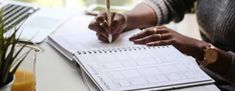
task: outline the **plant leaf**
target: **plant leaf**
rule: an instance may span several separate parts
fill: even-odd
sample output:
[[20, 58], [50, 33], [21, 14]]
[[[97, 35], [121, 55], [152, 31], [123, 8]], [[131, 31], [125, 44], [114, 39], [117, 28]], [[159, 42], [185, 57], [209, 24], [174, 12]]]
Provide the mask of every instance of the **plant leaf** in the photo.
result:
[[11, 73], [10, 71], [11, 75], [14, 75], [16, 71], [20, 65], [22, 63], [32, 50], [31, 48], [29, 51], [28, 51], [24, 54], [22, 59], [19, 59], [19, 62], [15, 65], [17, 66], [13, 67]]
[[[3, 30], [1, 36], [2, 37], [3, 37], [2, 47], [1, 50], [2, 48], [1, 62], [2, 66], [1, 64], [1, 70], [0, 68], [1, 73], [0, 75], [1, 79], [0, 84], [4, 84], [8, 79], [11, 67], [11, 65], [15, 59], [12, 59], [17, 57], [14, 57], [15, 47], [18, 41], [16, 38], [16, 34], [17, 28], [14, 27], [13, 35], [12, 33], [11, 36], [5, 39], [3, 34], [4, 32], [4, 28], [3, 26]], [[3, 19], [1, 16], [0, 18]], [[1, 25], [3, 23], [2, 21]]]
[[[9, 53], [8, 53], [6, 58], [4, 64], [2, 71], [3, 77], [2, 76], [3, 80], [2, 78], [4, 84], [7, 80], [8, 80], [10, 68], [11, 68], [11, 65], [14, 60], [15, 59], [12, 59], [14, 54], [16, 42], [17, 41], [13, 38], [15, 38], [13, 34], [13, 37], [9, 38], [11, 39], [7, 41], [11, 41], [14, 41], [12, 43], [9, 42], [9, 46], [8, 44], [9, 47], [10, 45], [11, 44], [12, 44], [11, 49], [10, 47]], [[8, 49], [9, 48], [5, 49], [8, 50]]]
[[[3, 75], [5, 72], [5, 74], [10, 71], [8, 70], [10, 67], [13, 61], [14, 61], [13, 56], [15, 51], [15, 47], [17, 43], [16, 39], [15, 38], [16, 34], [15, 30], [14, 32], [7, 40], [6, 45], [5, 43], [6, 47], [6, 53], [9, 49], [9, 52], [6, 57], [5, 60], [4, 66], [3, 69]], [[11, 47], [12, 48], [9, 47], [10, 45]]]
[[[0, 72], [2, 71], [2, 62], [4, 61], [3, 57], [4, 58], [3, 56], [5, 52], [4, 51], [4, 47], [3, 49], [4, 45], [4, 36], [3, 35], [4, 33], [3, 20], [2, 21], [3, 17], [2, 18], [3, 11], [1, 7], [0, 9]], [[0, 77], [1, 77], [1, 73], [0, 73]]]
[[13, 58], [14, 59], [16, 59], [22, 51], [27, 45], [28, 44], [24, 44], [16, 53]]

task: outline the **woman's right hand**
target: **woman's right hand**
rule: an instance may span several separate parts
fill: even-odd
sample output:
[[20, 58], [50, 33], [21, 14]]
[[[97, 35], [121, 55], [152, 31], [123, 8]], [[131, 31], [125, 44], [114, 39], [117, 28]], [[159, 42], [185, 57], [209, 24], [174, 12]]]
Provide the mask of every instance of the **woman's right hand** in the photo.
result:
[[109, 42], [108, 39], [108, 34], [110, 34], [114, 37], [112, 37], [112, 42], [116, 40], [126, 27], [127, 24], [127, 20], [125, 15], [124, 14], [114, 13], [110, 14], [112, 15], [111, 20], [112, 18], [111, 22], [112, 20], [111, 26], [108, 26], [107, 21], [107, 15], [104, 11], [104, 13], [100, 13], [100, 14], [96, 16], [96, 18], [92, 20], [88, 27], [92, 30], [96, 32], [97, 38], [102, 41], [107, 43]]

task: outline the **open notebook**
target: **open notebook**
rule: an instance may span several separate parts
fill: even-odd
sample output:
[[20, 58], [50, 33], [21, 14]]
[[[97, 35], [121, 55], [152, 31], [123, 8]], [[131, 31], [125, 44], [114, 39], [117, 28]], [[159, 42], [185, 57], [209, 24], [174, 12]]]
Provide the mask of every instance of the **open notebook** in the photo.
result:
[[77, 63], [78, 63], [88, 76], [100, 90], [105, 91], [133, 90], [141, 90], [145, 89], [156, 90], [170, 89], [174, 88], [190, 86], [204, 84], [212, 83], [214, 81], [208, 75], [203, 72], [194, 60], [190, 59], [177, 50], [176, 48], [170, 45], [169, 46], [151, 47], [142, 46], [138, 45], [134, 45], [132, 42], [128, 41], [128, 38], [135, 33], [139, 32], [141, 30], [134, 30], [130, 32], [127, 32], [120, 36], [118, 40], [111, 44], [106, 44], [99, 41], [97, 39], [94, 32], [90, 31], [68, 32], [60, 32], [50, 36], [48, 42], [60, 52], [68, 58], [72, 60], [74, 58]]

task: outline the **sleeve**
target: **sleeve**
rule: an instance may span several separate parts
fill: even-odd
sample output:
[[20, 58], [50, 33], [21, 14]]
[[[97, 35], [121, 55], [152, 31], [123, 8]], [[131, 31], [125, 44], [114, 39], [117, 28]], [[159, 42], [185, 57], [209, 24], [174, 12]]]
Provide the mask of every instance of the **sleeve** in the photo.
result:
[[231, 83], [235, 84], [235, 53], [231, 51], [227, 52], [230, 53], [232, 56], [232, 64], [227, 73], [226, 75], [225, 73], [225, 77], [224, 75], [225, 79], [226, 79], [230, 81]]
[[193, 6], [195, 0], [144, 0], [143, 2], [148, 5], [152, 8], [153, 8], [157, 16], [158, 17], [156, 17], [158, 21], [157, 20], [157, 25], [160, 25], [168, 23], [173, 20], [173, 21], [178, 22], [182, 20], [186, 11], [190, 10]]

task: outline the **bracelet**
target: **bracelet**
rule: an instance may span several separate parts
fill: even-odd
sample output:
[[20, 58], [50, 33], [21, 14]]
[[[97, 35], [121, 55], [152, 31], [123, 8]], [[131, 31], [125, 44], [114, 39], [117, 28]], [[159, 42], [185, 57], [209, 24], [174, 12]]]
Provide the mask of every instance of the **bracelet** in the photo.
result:
[[203, 65], [206, 66], [207, 66], [216, 62], [218, 58], [218, 50], [211, 44], [209, 44], [204, 50], [204, 58], [202, 62]]

